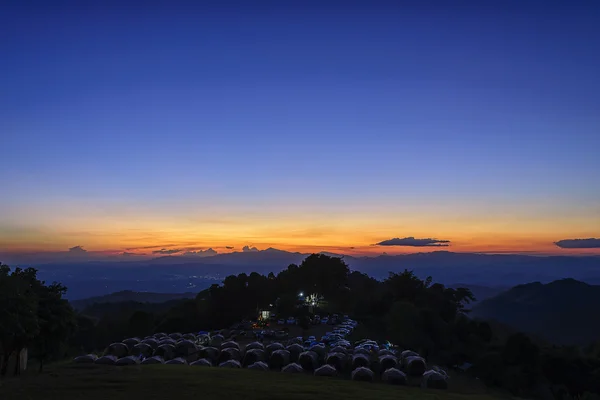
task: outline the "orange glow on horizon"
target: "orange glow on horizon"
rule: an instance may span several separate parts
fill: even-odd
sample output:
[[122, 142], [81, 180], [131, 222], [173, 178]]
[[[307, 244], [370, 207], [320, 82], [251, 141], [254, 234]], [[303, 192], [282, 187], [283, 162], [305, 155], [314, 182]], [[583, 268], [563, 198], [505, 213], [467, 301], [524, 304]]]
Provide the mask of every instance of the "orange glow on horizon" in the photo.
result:
[[[172, 215], [146, 213], [141, 210], [127, 209], [115, 214], [84, 209], [82, 205], [50, 204], [47, 209], [27, 214], [35, 223], [25, 224], [21, 219], [0, 227], [0, 253], [63, 252], [74, 246], [83, 246], [87, 251], [114, 254], [125, 252], [149, 255], [162, 248], [195, 251], [212, 248], [221, 253], [240, 251], [247, 245], [263, 250], [270, 247], [300, 253], [324, 252], [371, 256], [387, 253], [391, 255], [434, 251], [504, 253], [557, 254], [600, 254], [600, 249], [561, 249], [553, 243], [559, 240], [567, 239], [600, 237], [600, 218], [594, 207], [589, 214], [567, 214], [547, 215], [549, 211], [528, 210], [491, 214], [476, 210], [469, 212], [460, 209], [430, 211], [416, 207], [407, 211], [355, 210], [349, 206], [337, 208], [329, 212], [325, 210], [286, 210], [283, 206], [276, 211], [258, 213], [216, 210], [212, 215], [201, 214], [192, 210], [179, 210]], [[374, 246], [379, 242], [399, 237], [431, 238], [451, 241], [447, 247], [416, 247]]]
[[179, 250], [171, 255], [182, 255], [186, 252], [213, 250], [220, 254], [240, 252], [244, 246], [255, 247], [259, 250], [265, 250], [269, 248], [292, 252], [307, 253], [327, 252], [352, 256], [376, 256], [385, 254], [394, 255], [443, 251], [462, 253], [495, 253], [500, 254], [507, 253], [541, 255], [600, 255], [600, 249], [564, 249], [557, 246], [552, 242], [538, 241], [523, 242], [518, 240], [508, 240], [493, 242], [475, 241], [471, 242], [459, 241], [451, 241], [450, 246], [383, 246], [371, 244], [354, 246], [289, 244], [278, 242], [244, 242], [239, 244], [231, 243], [225, 246], [221, 243], [205, 244], [193, 241], [171, 241], [163, 244], [137, 243], [133, 246], [103, 245], [99, 243], [88, 243], [84, 240], [79, 240], [66, 246], [54, 245], [26, 245], [14, 243], [10, 246], [0, 243], [2, 251], [0, 253], [13, 253], [66, 252], [72, 246], [80, 245], [90, 253], [110, 255], [120, 255], [126, 252], [132, 254], [157, 257], [168, 254], [152, 253], [161, 250]]

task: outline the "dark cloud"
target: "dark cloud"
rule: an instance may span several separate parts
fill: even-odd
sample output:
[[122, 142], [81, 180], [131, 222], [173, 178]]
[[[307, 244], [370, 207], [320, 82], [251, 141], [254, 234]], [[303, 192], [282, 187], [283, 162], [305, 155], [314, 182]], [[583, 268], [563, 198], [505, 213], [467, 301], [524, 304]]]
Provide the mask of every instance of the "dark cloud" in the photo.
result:
[[71, 248], [69, 248], [69, 252], [72, 253], [84, 253], [88, 252], [81, 246], [75, 246]]
[[449, 246], [450, 240], [440, 240], [429, 238], [419, 239], [412, 237], [406, 237], [404, 238], [395, 238], [376, 243], [376, 245], [383, 246], [399, 246], [422, 247], [444, 247]]
[[568, 239], [560, 240], [553, 243], [557, 246], [564, 249], [585, 249], [600, 248], [600, 238], [587, 238], [585, 239]]
[[243, 248], [243, 252], [258, 252], [259, 250], [255, 247], [244, 246]]
[[146, 255], [143, 253], [138, 253], [128, 252], [124, 252], [120, 254], [123, 256], [131, 256]]
[[225, 246], [227, 247], [225, 248], [230, 250], [235, 248], [232, 246]]
[[164, 249], [164, 248], [160, 250], [156, 250], [151, 253], [156, 254], [165, 254], [167, 255], [174, 254], [178, 253], [182, 251], [181, 249]]
[[190, 251], [186, 251], [183, 255], [188, 256], [201, 256], [205, 257], [208, 256], [212, 256], [218, 254], [214, 249], [210, 248], [205, 250]]

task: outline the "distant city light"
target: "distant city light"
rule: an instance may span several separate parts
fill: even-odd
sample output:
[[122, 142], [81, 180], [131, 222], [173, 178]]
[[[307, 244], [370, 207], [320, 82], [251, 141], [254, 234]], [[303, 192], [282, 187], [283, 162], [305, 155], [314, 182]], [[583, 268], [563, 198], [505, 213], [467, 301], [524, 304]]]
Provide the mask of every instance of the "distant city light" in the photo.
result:
[[299, 294], [300, 297], [303, 297], [304, 295], [303, 291], [302, 293], [301, 291]]

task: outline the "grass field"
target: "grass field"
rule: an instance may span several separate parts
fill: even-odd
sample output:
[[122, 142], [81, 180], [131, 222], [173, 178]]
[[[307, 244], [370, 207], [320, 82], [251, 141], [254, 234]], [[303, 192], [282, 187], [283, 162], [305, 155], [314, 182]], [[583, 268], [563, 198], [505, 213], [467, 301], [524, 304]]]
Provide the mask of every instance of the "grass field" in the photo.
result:
[[450, 391], [424, 390], [417, 388], [391, 386], [381, 383], [365, 383], [333, 378], [315, 377], [308, 375], [291, 375], [278, 372], [262, 372], [258, 371], [166, 365], [123, 367], [113, 367], [65, 364], [53, 367], [43, 374], [29, 373], [17, 378], [9, 378], [0, 382], [0, 400], [15, 399], [23, 400], [34, 399], [80, 400], [159, 399], [200, 399], [204, 400], [221, 399], [265, 400], [272, 399], [298, 400], [302, 399], [319, 400], [387, 399], [442, 400], [496, 400], [503, 397], [482, 393], [458, 393]]

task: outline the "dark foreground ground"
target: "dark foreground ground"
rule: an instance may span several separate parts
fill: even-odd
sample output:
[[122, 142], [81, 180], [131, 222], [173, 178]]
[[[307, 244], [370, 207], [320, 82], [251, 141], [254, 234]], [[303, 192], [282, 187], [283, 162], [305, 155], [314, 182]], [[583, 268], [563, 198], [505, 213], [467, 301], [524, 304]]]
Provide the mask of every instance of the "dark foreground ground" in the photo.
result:
[[85, 366], [72, 364], [54, 367], [42, 374], [30, 373], [17, 378], [9, 378], [0, 382], [0, 399], [80, 400], [159, 399], [186, 399], [265, 400], [270, 399], [301, 400], [337, 400], [370, 399], [385, 400], [389, 399], [434, 400], [497, 400], [503, 398], [478, 391], [459, 393], [451, 391], [425, 390], [418, 388], [388, 386], [382, 383], [364, 383], [335, 378], [314, 377], [309, 375], [290, 375], [277, 372], [267, 372], [168, 365], [123, 367]]

